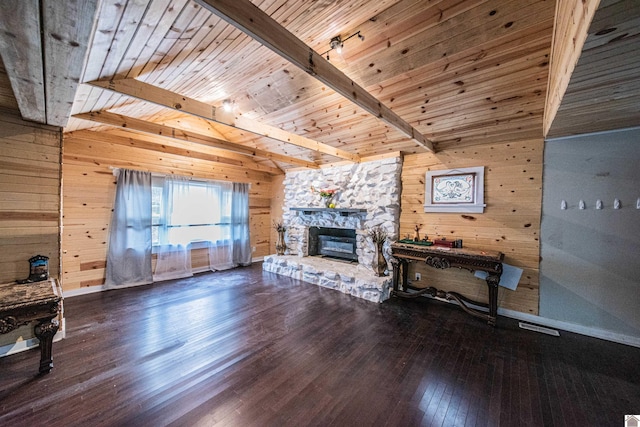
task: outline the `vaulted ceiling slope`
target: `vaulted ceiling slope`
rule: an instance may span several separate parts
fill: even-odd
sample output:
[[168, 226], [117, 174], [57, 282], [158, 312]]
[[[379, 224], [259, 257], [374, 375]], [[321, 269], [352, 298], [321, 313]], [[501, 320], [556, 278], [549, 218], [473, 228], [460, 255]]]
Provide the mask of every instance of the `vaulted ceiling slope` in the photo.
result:
[[[341, 55], [332, 49], [328, 54], [331, 79], [319, 81], [305, 69], [300, 68], [208, 10], [216, 4], [236, 4], [229, 0], [67, 0], [7, 0], [2, 3], [6, 13], [16, 13], [7, 4], [20, 2], [42, 10], [43, 21], [62, 24], [55, 32], [44, 29], [40, 45], [45, 59], [55, 52], [69, 61], [68, 71], [45, 69], [42, 85], [48, 85], [49, 74], [76, 88], [75, 97], [57, 99], [56, 117], [70, 117], [64, 131], [77, 132], [89, 128], [122, 137], [125, 128], [130, 138], [145, 140], [155, 133], [169, 138], [178, 133], [197, 136], [198, 141], [184, 140], [210, 146], [201, 137], [236, 145], [234, 159], [242, 155], [270, 170], [277, 170], [400, 152], [410, 153], [541, 136], [556, 3], [552, 1], [508, 0], [497, 2], [482, 0], [347, 0], [252, 0], [260, 11], [317, 53], [309, 56], [317, 64], [324, 60], [332, 37], [339, 36], [344, 40], [358, 32], [365, 38], [352, 37], [345, 41]], [[8, 55], [8, 33], [37, 45], [38, 39], [29, 32], [38, 25], [11, 27], [3, 16], [2, 54], [9, 76], [19, 74], [14, 64], [21, 55]], [[331, 82], [349, 82], [365, 91], [398, 121], [386, 120], [366, 106], [358, 90], [335, 92]], [[234, 102], [234, 112], [225, 114], [220, 108], [226, 98]], [[138, 91], [145, 84], [167, 102], [148, 98], [149, 90]], [[261, 19], [250, 17], [262, 31], [269, 31]], [[606, 4], [627, 3], [634, 0], [607, 0]], [[207, 150], [228, 149], [217, 143]], [[244, 14], [249, 7], [236, 7], [237, 13]], [[73, 15], [78, 24], [63, 20]], [[29, 55], [27, 61], [37, 61], [37, 55]], [[65, 30], [64, 24], [83, 31]]]
[[547, 133], [547, 137], [557, 137], [632, 127], [640, 125], [640, 2], [636, 0], [601, 0], [590, 23], [587, 36], [556, 115]]

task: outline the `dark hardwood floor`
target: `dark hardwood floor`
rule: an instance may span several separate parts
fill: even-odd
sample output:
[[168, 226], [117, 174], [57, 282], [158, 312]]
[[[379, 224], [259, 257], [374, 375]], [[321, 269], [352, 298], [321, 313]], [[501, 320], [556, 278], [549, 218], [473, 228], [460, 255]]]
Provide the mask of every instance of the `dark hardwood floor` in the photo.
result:
[[394, 299], [378, 305], [327, 289], [261, 271], [261, 264], [229, 271], [199, 275], [194, 278], [65, 299], [67, 338], [54, 344], [54, 370], [46, 376], [36, 377], [39, 355], [36, 349], [0, 359], [0, 426], [159, 426], [164, 425], [207, 426], [369, 426], [622, 426], [625, 414], [640, 414], [640, 349], [564, 332], [560, 338], [519, 329], [515, 320], [500, 318], [495, 329], [452, 306], [428, 299], [410, 301]]

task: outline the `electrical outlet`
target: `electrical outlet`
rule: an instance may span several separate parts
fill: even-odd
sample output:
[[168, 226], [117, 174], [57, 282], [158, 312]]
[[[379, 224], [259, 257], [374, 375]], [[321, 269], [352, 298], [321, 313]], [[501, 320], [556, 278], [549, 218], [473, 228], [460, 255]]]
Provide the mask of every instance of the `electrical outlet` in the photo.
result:
[[416, 281], [420, 281], [421, 279], [421, 273], [416, 272], [415, 275], [415, 279]]
[[254, 245], [252, 248], [252, 252], [256, 252], [256, 248]]

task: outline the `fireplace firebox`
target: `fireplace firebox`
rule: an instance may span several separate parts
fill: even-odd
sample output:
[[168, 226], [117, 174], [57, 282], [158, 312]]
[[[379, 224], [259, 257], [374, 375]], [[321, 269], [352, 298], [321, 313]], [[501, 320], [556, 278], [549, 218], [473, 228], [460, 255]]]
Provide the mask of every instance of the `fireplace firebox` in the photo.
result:
[[356, 251], [356, 231], [352, 229], [345, 229], [321, 227], [312, 227], [309, 228], [308, 252], [309, 256], [324, 256], [352, 261], [358, 261], [358, 257]]

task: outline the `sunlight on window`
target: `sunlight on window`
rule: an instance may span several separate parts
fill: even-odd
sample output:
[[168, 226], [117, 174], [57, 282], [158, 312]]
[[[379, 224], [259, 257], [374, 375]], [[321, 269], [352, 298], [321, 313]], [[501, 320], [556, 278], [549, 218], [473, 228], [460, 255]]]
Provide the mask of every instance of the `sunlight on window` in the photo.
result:
[[210, 241], [214, 242], [230, 238], [230, 225], [231, 193], [216, 184], [199, 182], [178, 183], [173, 186], [164, 187], [162, 180], [155, 180], [152, 193], [153, 233], [153, 244], [186, 244], [199, 241]]

